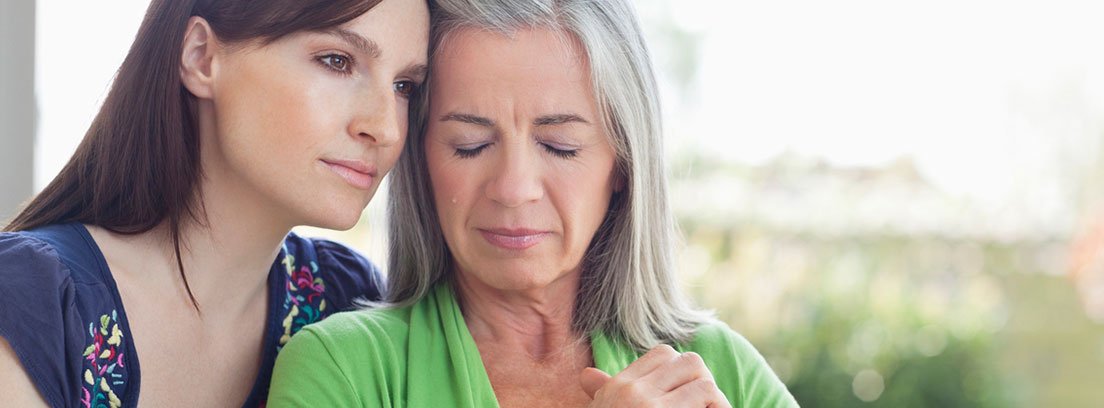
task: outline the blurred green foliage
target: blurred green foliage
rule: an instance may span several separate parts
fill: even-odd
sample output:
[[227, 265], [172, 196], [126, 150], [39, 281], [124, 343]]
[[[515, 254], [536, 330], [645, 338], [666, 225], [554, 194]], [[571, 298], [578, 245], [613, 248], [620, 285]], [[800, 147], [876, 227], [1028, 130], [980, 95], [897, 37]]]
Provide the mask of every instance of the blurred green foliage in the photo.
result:
[[[937, 224], [916, 227], [873, 211], [899, 212], [916, 202], [942, 203], [941, 193], [929, 188], [905, 166], [860, 170], [775, 163], [764, 166], [709, 167], [700, 163], [676, 174], [673, 197], [699, 197], [673, 201], [685, 241], [678, 265], [687, 291], [755, 344], [803, 407], [951, 407], [1092, 406], [1102, 396], [1095, 377], [1104, 371], [1104, 327], [1088, 320], [1065, 273], [1068, 243], [1059, 237], [1012, 235], [947, 225], [962, 218], [983, 224], [986, 220], [954, 215], [954, 206], [929, 205], [924, 208], [951, 209], [945, 218], [931, 217]], [[700, 208], [700, 202], [720, 199], [701, 196], [727, 188], [739, 197], [795, 207], [774, 213], [756, 206]], [[884, 223], [833, 223], [825, 217], [886, 218]], [[823, 194], [809, 185], [828, 185], [849, 194]], [[863, 213], [849, 215], [823, 208], [862, 208]]]
[[[902, 332], [883, 334], [892, 337], [925, 339], [925, 334], [945, 342], [934, 356], [916, 350], [891, 348], [869, 358], [869, 371], [877, 374], [878, 383], [866, 384], [858, 380], [848, 353], [856, 335], [863, 336], [862, 329], [870, 326], [869, 316], [857, 316], [835, 312], [830, 304], [820, 304], [809, 326], [783, 328], [772, 336], [760, 350], [766, 353], [783, 353], [801, 362], [800, 371], [789, 373], [787, 384], [796, 399], [805, 407], [851, 407], [860, 406], [883, 407], [1005, 407], [1013, 405], [1014, 395], [1010, 393], [1009, 380], [1003, 376], [995, 363], [992, 340], [984, 336], [962, 339], [947, 335], [920, 322], [902, 325]], [[870, 401], [864, 401], [857, 396], [864, 393]]]

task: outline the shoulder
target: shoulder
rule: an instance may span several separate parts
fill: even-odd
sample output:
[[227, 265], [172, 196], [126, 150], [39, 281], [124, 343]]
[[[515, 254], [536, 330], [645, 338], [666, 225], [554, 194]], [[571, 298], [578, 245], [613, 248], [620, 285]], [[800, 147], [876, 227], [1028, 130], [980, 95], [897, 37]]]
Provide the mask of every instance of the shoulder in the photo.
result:
[[778, 378], [762, 355], [746, 338], [719, 321], [712, 321], [697, 327], [694, 340], [685, 351], [693, 351], [700, 355], [713, 374], [718, 385], [733, 402], [733, 406], [743, 406], [796, 407], [797, 405], [783, 383]]
[[714, 373], [721, 372], [736, 374], [749, 368], [751, 371], [770, 370], [762, 356], [747, 339], [724, 324], [718, 321], [711, 321], [696, 327], [693, 341], [686, 347], [685, 351], [692, 351], [699, 354]]
[[705, 351], [717, 351], [727, 353], [733, 351], [737, 352], [741, 356], [751, 355], [758, 356], [758, 352], [747, 339], [727, 326], [726, 324], [718, 321], [711, 321], [697, 327], [692, 345], [693, 348]]
[[0, 234], [0, 274], [4, 274], [4, 287], [9, 286], [10, 280], [22, 276], [34, 276], [36, 281], [41, 281], [45, 278], [50, 278], [42, 275], [57, 275], [48, 281], [58, 280], [64, 276], [64, 266], [55, 247], [49, 243], [24, 232], [9, 232]]
[[375, 264], [353, 249], [337, 242], [318, 238], [303, 238], [291, 232], [285, 239], [284, 250], [288, 256], [286, 260], [289, 273], [293, 275], [297, 272], [309, 271], [313, 275], [310, 279], [321, 279], [327, 297], [337, 310], [348, 310], [353, 308], [356, 300], [361, 298], [372, 301], [380, 300], [383, 292], [384, 282], [381, 272]]
[[[366, 354], [373, 354], [377, 357], [391, 356], [398, 357], [405, 348], [409, 332], [410, 308], [360, 310], [337, 313], [322, 321], [305, 327], [302, 331], [311, 334], [311, 338], [326, 349], [335, 350], [335, 357], [348, 357], [353, 360]], [[294, 337], [287, 347], [294, 347], [297, 337]], [[370, 352], [363, 349], [376, 349]], [[351, 355], [345, 356], [346, 351]]]
[[72, 272], [59, 254], [64, 248], [59, 249], [54, 244], [26, 232], [0, 233], [0, 311], [0, 337], [4, 338], [26, 373], [46, 401], [55, 406], [64, 405], [75, 400], [77, 383], [70, 380], [77, 377], [77, 370], [81, 365], [78, 347], [82, 338], [81, 321], [77, 305], [77, 290]]
[[[3, 319], [32, 319], [41, 313], [55, 313], [65, 307], [71, 306], [74, 299], [73, 292], [73, 278], [69, 268], [62, 260], [54, 246], [39, 239], [23, 233], [0, 233], [0, 305], [0, 309], [5, 310]], [[6, 329], [0, 325], [0, 334]]]
[[[103, 281], [102, 271], [106, 266], [86, 228], [77, 222], [66, 224], [53, 224], [26, 231], [0, 233], [0, 273], [33, 276], [36, 282], [52, 283], [56, 281], [75, 280], [80, 283], [99, 284]], [[11, 277], [6, 276], [4, 281]]]
[[299, 334], [293, 337], [280, 353], [278, 360], [295, 360], [310, 364], [320, 361], [327, 361], [333, 365], [332, 369], [353, 378], [383, 374], [362, 372], [370, 367], [396, 366], [405, 363], [409, 328], [409, 308], [398, 309], [361, 310], [337, 313], [322, 321], [304, 327]]
[[320, 322], [307, 326], [286, 345], [277, 358], [268, 399], [269, 406], [390, 406], [384, 401], [387, 396], [395, 397], [402, 392], [401, 380], [406, 374], [406, 350], [409, 316], [409, 309], [389, 309], [385, 310], [365, 310], [337, 313]]

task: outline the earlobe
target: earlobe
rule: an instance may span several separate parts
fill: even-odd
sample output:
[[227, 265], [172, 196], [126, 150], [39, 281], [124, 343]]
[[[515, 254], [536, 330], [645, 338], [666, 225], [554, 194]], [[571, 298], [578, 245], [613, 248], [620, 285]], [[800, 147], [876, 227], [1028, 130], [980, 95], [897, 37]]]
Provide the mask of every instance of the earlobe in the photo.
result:
[[194, 95], [199, 98], [211, 98], [213, 94], [212, 83], [215, 65], [215, 56], [218, 45], [211, 28], [207, 21], [201, 17], [193, 16], [189, 20], [186, 27], [181, 51], [180, 72], [182, 84]]

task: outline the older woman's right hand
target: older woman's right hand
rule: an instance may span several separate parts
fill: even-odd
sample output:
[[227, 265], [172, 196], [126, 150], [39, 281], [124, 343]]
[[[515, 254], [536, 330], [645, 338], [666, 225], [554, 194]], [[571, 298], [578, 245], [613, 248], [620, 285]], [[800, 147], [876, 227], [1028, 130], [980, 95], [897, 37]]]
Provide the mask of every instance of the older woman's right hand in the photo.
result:
[[580, 380], [583, 388], [592, 399], [590, 407], [690, 407], [731, 408], [730, 403], [717, 386], [711, 373], [700, 356], [695, 352], [680, 353], [668, 345], [658, 345], [616, 375], [611, 376], [595, 368], [585, 368], [581, 374]]

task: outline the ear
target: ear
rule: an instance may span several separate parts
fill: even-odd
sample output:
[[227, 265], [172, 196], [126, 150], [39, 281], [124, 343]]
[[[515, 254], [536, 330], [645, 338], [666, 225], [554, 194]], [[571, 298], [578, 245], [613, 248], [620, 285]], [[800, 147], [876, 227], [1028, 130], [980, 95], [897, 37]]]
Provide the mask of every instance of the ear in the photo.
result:
[[215, 68], [215, 57], [218, 50], [218, 43], [208, 22], [201, 17], [193, 16], [188, 21], [182, 46], [180, 68], [181, 82], [194, 95], [199, 98], [211, 98], [213, 94], [213, 79]]

